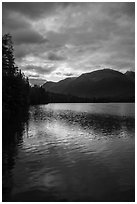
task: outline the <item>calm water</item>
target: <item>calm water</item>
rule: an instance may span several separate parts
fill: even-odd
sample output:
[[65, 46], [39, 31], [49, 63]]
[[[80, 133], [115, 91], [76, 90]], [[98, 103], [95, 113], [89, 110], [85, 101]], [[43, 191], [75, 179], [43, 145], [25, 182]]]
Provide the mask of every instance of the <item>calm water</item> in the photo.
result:
[[8, 145], [8, 149], [4, 148], [3, 158], [4, 157], [3, 187], [4, 186], [3, 194], [4, 200], [27, 201], [134, 201], [134, 194], [135, 166], [134, 162], [135, 156], [135, 149], [134, 104], [122, 103], [118, 104], [113, 103], [109, 104], [54, 104], [31, 106], [29, 112], [29, 119], [21, 125], [20, 131], [14, 131], [14, 142]]

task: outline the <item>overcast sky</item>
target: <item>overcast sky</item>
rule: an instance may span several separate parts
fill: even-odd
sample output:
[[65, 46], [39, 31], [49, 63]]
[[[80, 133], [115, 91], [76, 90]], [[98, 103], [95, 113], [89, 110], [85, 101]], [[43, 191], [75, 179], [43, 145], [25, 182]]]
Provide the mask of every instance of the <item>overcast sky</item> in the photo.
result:
[[135, 53], [135, 10], [134, 3], [122, 3], [118, 2], [112, 3], [90, 3], [92, 2], [84, 3], [59, 3], [55, 2], [45, 3], [20, 3], [7, 2], [3, 4], [3, 34], [9, 32], [10, 32], [13, 38], [16, 61], [16, 63], [29, 78], [31, 83], [42, 84], [47, 80], [56, 81], [69, 77], [77, 76], [84, 72], [90, 72], [94, 70], [105, 68], [112, 68], [124, 72], [128, 70], [135, 70], [135, 61], [134, 57]]

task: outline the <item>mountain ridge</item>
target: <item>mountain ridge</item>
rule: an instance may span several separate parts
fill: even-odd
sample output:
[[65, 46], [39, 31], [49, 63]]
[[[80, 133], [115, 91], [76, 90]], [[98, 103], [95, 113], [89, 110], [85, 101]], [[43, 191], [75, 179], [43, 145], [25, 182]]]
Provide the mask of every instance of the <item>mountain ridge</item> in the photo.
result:
[[134, 97], [135, 93], [134, 94], [135, 89], [134, 74], [130, 72], [127, 72], [124, 74], [118, 71], [111, 69], [101, 69], [103, 70], [98, 70], [91, 72], [81, 74], [79, 77], [73, 77], [64, 79], [58, 82], [47, 82], [41, 86], [46, 90], [46, 91], [58, 94], [70, 95], [78, 97], [87, 98], [102, 98], [102, 97], [106, 98], [129, 97]]

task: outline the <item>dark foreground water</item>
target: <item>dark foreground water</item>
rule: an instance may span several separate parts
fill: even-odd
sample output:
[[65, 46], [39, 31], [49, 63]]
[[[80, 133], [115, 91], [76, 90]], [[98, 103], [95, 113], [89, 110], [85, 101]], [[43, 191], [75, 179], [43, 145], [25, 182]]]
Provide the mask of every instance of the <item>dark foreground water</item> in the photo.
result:
[[31, 106], [29, 112], [29, 117], [23, 121], [16, 121], [16, 125], [13, 123], [7, 125], [2, 137], [11, 139], [4, 139], [3, 144], [3, 201], [134, 201], [135, 177], [135, 149], [134, 104], [118, 103], [104, 104], [54, 104]]

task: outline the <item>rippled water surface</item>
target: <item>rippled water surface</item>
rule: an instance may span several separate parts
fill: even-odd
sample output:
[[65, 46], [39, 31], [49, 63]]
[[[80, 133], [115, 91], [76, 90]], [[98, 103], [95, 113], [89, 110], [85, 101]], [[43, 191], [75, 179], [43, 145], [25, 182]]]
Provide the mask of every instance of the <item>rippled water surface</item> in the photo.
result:
[[134, 155], [135, 149], [134, 145], [135, 141], [134, 120], [134, 104], [118, 103], [107, 104], [51, 104], [34, 106], [30, 107], [29, 113], [30, 113], [28, 122], [24, 124], [21, 134], [21, 137], [16, 146], [15, 154], [12, 156], [13, 162], [9, 172], [12, 182], [12, 184], [7, 184], [7, 179], [5, 182], [7, 186], [11, 185], [10, 192], [10, 197], [18, 200], [25, 199], [31, 200], [32, 197], [38, 201], [111, 201], [134, 201], [134, 181], [135, 177], [134, 172]]

